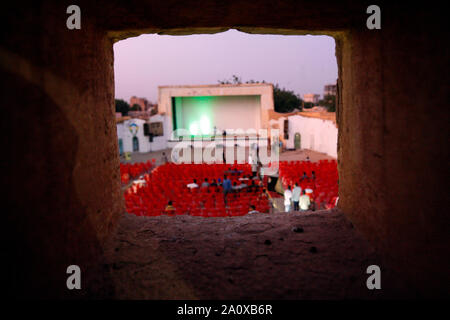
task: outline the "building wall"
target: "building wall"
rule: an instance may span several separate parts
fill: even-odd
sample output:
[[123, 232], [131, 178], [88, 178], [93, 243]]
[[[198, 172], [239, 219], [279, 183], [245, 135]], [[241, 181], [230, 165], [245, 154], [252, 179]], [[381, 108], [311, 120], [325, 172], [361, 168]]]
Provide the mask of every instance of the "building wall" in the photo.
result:
[[317, 103], [319, 100], [320, 95], [316, 94], [304, 94], [303, 99], [306, 102]]
[[291, 149], [295, 148], [294, 140], [295, 134], [298, 132], [301, 136], [301, 149], [308, 149], [328, 154], [333, 157], [337, 158], [337, 146], [338, 130], [336, 126], [332, 121], [313, 118], [303, 117], [298, 115], [288, 117], [289, 125], [289, 138], [286, 142], [286, 148]]
[[[260, 110], [259, 115], [261, 128], [268, 128], [269, 115], [268, 110], [274, 110], [273, 95], [273, 86], [270, 84], [240, 84], [238, 85], [210, 85], [188, 86], [162, 86], [158, 88], [159, 92], [158, 99], [158, 112], [165, 114], [171, 119], [172, 119], [172, 97], [188, 97], [211, 96], [243, 96], [260, 95]], [[168, 124], [169, 130], [173, 131], [172, 120]]]
[[[449, 265], [442, 260], [444, 252], [449, 252], [448, 212], [448, 196], [441, 193], [449, 187], [448, 175], [444, 173], [448, 167], [448, 93], [449, 73], [441, 71], [449, 68], [448, 43], [444, 45], [447, 49], [441, 49], [440, 20], [435, 17], [432, 9], [426, 11], [415, 5], [407, 6], [398, 5], [390, 8], [390, 18], [384, 20], [382, 30], [375, 32], [356, 30], [350, 31], [338, 46], [337, 56], [341, 58], [339, 87], [340, 105], [338, 109], [339, 141], [339, 205], [356, 226], [384, 255], [388, 264], [399, 271], [400, 277], [409, 279], [414, 288], [420, 287], [423, 295], [444, 294], [442, 279], [449, 279]], [[409, 22], [412, 16], [417, 23], [411, 29]]]
[[138, 139], [139, 143], [139, 151], [137, 152], [143, 153], [162, 150], [167, 148], [167, 142], [170, 137], [169, 131], [167, 130], [167, 126], [168, 120], [166, 116], [160, 115], [152, 116], [148, 122], [163, 122], [163, 127], [164, 135], [162, 136], [153, 137], [153, 141], [151, 143], [149, 140], [149, 136], [144, 136], [144, 125], [147, 121], [140, 119], [130, 119], [116, 125], [117, 129], [117, 133], [118, 139], [122, 139], [123, 143], [123, 152], [133, 152], [133, 134], [129, 128], [131, 124], [136, 124], [138, 129], [136, 135], [135, 135]]
[[[0, 70], [4, 84], [0, 98], [1, 104], [10, 106], [2, 115], [2, 129], [9, 133], [2, 138], [2, 148], [9, 151], [4, 167], [2, 185], [7, 186], [2, 203], [6, 208], [4, 229], [9, 243], [5, 249], [6, 289], [8, 295], [21, 298], [76, 297], [86, 296], [95, 291], [94, 279], [102, 273], [99, 261], [104, 243], [114, 230], [118, 218], [125, 210], [120, 184], [118, 148], [115, 125], [113, 51], [112, 43], [90, 18], [83, 19], [81, 30], [72, 31], [67, 29], [65, 24], [67, 4], [47, 1], [27, 5], [11, 3], [0, 39]], [[66, 290], [67, 267], [74, 263], [82, 268], [82, 284], [90, 290]]]
[[[124, 121], [123, 126], [123, 137], [122, 135], [124, 152], [133, 152], [133, 137], [136, 136], [139, 142], [139, 151], [137, 152], [144, 153], [150, 151], [150, 146], [149, 137], [144, 135], [144, 129], [143, 124], [144, 126], [145, 121], [140, 119], [132, 119]], [[136, 125], [138, 129], [135, 135], [130, 131], [130, 127], [133, 123]]]
[[324, 96], [329, 95], [336, 95], [337, 86], [334, 84], [328, 84], [330, 85], [325, 85], [324, 88]]
[[163, 124], [163, 136], [158, 136], [153, 138], [153, 142], [151, 144], [150, 142], [151, 149], [152, 151], [156, 151], [163, 150], [167, 148], [168, 148], [168, 140], [169, 140], [171, 136], [171, 132], [168, 130], [169, 126], [169, 122], [171, 121], [167, 116], [159, 114], [152, 116], [149, 121], [150, 123], [155, 122], [162, 122]]

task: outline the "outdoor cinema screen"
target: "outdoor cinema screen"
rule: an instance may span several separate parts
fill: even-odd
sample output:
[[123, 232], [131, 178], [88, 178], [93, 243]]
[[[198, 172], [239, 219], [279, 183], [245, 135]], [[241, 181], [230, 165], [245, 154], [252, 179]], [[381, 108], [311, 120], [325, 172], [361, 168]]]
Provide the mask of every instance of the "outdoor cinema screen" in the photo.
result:
[[183, 97], [172, 97], [172, 105], [173, 129], [184, 129], [188, 131], [190, 136], [206, 136], [221, 135], [223, 130], [238, 129], [246, 130], [251, 129], [260, 130], [261, 120], [261, 100], [259, 95], [238, 95], [234, 96], [205, 96]]

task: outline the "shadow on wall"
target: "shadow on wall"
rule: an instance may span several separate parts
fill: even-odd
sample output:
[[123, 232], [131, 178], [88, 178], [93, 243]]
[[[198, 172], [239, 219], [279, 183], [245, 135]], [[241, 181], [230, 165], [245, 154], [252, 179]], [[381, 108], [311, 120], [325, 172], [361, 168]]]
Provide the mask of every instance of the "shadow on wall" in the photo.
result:
[[6, 186], [4, 208], [9, 208], [6, 212], [8, 245], [6, 263], [9, 294], [17, 298], [34, 298], [65, 297], [89, 295], [90, 291], [70, 292], [66, 287], [66, 268], [74, 263], [81, 266], [84, 278], [83, 285], [90, 283], [97, 272], [94, 266], [96, 260], [101, 254], [101, 249], [96, 236], [96, 231], [86, 217], [86, 209], [76, 196], [73, 174], [79, 141], [76, 131], [60, 108], [42, 89], [15, 75], [4, 73], [3, 80], [16, 90], [12, 91], [4, 90], [1, 96], [1, 104], [8, 107], [2, 115], [2, 127], [5, 133], [2, 137], [2, 149], [10, 151], [2, 159], [4, 184]]

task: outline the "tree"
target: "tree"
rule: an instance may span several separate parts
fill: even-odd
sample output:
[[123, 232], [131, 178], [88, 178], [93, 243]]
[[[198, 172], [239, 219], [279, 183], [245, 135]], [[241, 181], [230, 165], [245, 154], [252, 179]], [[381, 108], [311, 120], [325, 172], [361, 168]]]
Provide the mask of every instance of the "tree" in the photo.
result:
[[115, 108], [116, 112], [118, 112], [122, 113], [123, 116], [125, 116], [127, 115], [130, 108], [129, 104], [125, 101], [121, 99], [115, 99]]
[[334, 95], [326, 95], [323, 100], [319, 101], [319, 104], [322, 106], [326, 107], [328, 112], [335, 112], [336, 110], [336, 96]]
[[219, 80], [218, 82], [221, 84], [242, 84], [242, 82], [241, 78], [236, 75], [232, 75], [232, 78], [230, 79]]
[[130, 109], [130, 111], [142, 111], [141, 106], [138, 104], [133, 104], [133, 105]]
[[273, 95], [274, 97], [274, 108], [276, 112], [285, 113], [291, 112], [296, 108], [300, 110], [302, 109], [302, 100], [294, 92], [285, 89], [281, 89], [277, 83], [274, 87]]
[[310, 102], [304, 102], [303, 104], [303, 108], [308, 109], [312, 108], [314, 107], [314, 103]]
[[[273, 95], [274, 97], [274, 108], [276, 112], [285, 113], [291, 112], [296, 108], [300, 110], [302, 109], [302, 99], [292, 91], [286, 90], [285, 88], [281, 89], [277, 83], [274, 87]], [[241, 84], [242, 82], [241, 77], [234, 75], [233, 74], [231, 79], [219, 80], [218, 82], [221, 84]], [[265, 80], [261, 81], [249, 80], [245, 82], [250, 84], [255, 83], [266, 83]]]

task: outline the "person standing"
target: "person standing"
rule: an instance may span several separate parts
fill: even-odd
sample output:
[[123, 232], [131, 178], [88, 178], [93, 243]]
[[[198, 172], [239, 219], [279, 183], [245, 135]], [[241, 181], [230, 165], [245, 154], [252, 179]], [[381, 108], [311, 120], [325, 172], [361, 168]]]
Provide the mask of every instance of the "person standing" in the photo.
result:
[[309, 208], [311, 203], [310, 198], [306, 193], [304, 189], [302, 192], [302, 196], [300, 196], [299, 201], [300, 210], [303, 211], [307, 211]]
[[162, 164], [164, 164], [168, 163], [168, 158], [166, 154], [165, 153], [164, 151], [162, 154], [162, 156], [161, 160]]
[[295, 186], [292, 192], [292, 200], [294, 208], [294, 211], [299, 211], [299, 199], [301, 195], [302, 190], [298, 183], [295, 183]]
[[289, 212], [290, 210], [291, 205], [292, 193], [291, 186], [287, 186], [289, 187], [284, 191], [284, 198], [285, 212]]
[[224, 197], [224, 202], [226, 206], [227, 202], [227, 196], [232, 190], [232, 186], [231, 181], [232, 180], [228, 179], [227, 175], [224, 175], [224, 179], [222, 185]]
[[201, 184], [201, 188], [205, 188], [209, 187], [208, 179], [206, 178], [205, 178], [203, 183]]
[[252, 177], [255, 177], [257, 174], [258, 167], [257, 163], [257, 159], [253, 157], [250, 154], [249, 156], [249, 163], [251, 166], [252, 173]]
[[264, 168], [261, 162], [258, 162], [258, 171], [260, 178], [260, 180], [263, 180], [264, 178]]
[[302, 177], [299, 179], [304, 180], [309, 179], [305, 171], [304, 170]]

